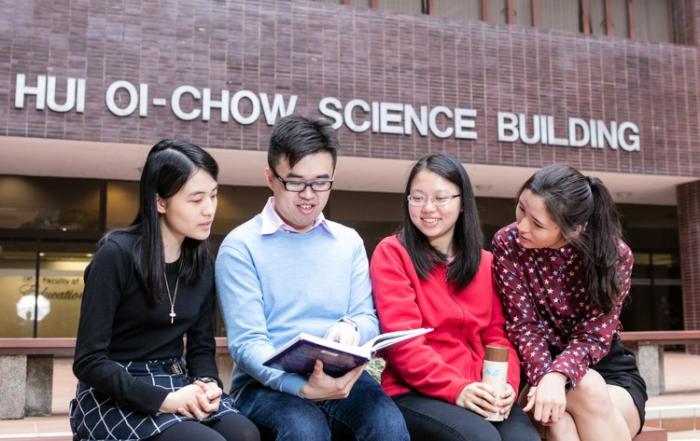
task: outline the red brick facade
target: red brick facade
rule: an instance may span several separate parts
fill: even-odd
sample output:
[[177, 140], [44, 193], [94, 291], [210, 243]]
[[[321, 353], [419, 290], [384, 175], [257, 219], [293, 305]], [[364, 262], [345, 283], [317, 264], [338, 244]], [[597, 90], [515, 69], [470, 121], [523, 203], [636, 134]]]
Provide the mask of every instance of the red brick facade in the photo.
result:
[[677, 43], [692, 46], [700, 46], [700, 36], [698, 27], [700, 18], [700, 4], [694, 0], [674, 0], [673, 5], [673, 18], [674, 38]]
[[[429, 151], [450, 151], [464, 162], [535, 167], [561, 161], [586, 170], [700, 177], [700, 150], [694, 145], [699, 136], [700, 68], [696, 45], [700, 6], [692, 0], [680, 1], [675, 15], [682, 45], [640, 43], [629, 40], [424, 16], [401, 16], [368, 9], [302, 1], [271, 1], [224, 2], [163, 0], [158, 2], [91, 0], [29, 0], [20, 2], [3, 0], [0, 23], [0, 135], [40, 137], [149, 144], [162, 137], [183, 136], [205, 146], [239, 149], [264, 149], [270, 129], [261, 119], [249, 126], [219, 122], [216, 109], [210, 122], [177, 120], [168, 107], [150, 107], [148, 117], [117, 117], [107, 110], [104, 97], [107, 86], [117, 80], [150, 84], [150, 96], [168, 97], [175, 87], [186, 84], [210, 88], [215, 99], [223, 89], [298, 95], [297, 112], [317, 114], [321, 97], [334, 96], [344, 103], [352, 99], [477, 109], [478, 140], [365, 133], [356, 134], [343, 127], [341, 137], [344, 155], [413, 159]], [[497, 142], [496, 111], [519, 113], [553, 115], [562, 131], [567, 117], [635, 122], [641, 130], [641, 152], [631, 152]], [[30, 85], [35, 84], [37, 75], [55, 75], [62, 93], [67, 77], [86, 78], [87, 97], [84, 114], [34, 110], [34, 97], [27, 98], [28, 108], [14, 108], [15, 74], [24, 72]]]
[[[677, 190], [678, 198], [678, 230], [681, 259], [681, 268], [683, 288], [683, 305], [685, 330], [700, 329], [700, 180], [691, 183], [680, 185]], [[695, 352], [700, 354], [700, 345], [695, 345]]]
[[[700, 177], [700, 56], [700, 1], [680, 0], [674, 3], [674, 34], [678, 44], [651, 44], [622, 39], [424, 16], [402, 16], [356, 7], [330, 5], [319, 2], [273, 0], [229, 2], [161, 0], [157, 2], [134, 0], [0, 0], [0, 136], [14, 136], [150, 144], [164, 137], [183, 136], [203, 146], [233, 149], [264, 150], [271, 130], [262, 118], [247, 127], [232, 121], [221, 123], [215, 110], [210, 122], [178, 120], [169, 108], [149, 106], [149, 116], [116, 117], [106, 109], [104, 92], [116, 80], [150, 84], [150, 97], [168, 97], [177, 86], [210, 87], [216, 100], [223, 90], [298, 96], [297, 113], [318, 114], [319, 99], [332, 96], [344, 103], [352, 99], [432, 106], [476, 108], [478, 140], [350, 132], [346, 127], [341, 131], [342, 154], [364, 157], [414, 159], [430, 151], [446, 151], [469, 163], [535, 167], [558, 162], [593, 171]], [[496, 112], [553, 115], [562, 131], [567, 117], [635, 122], [640, 128], [641, 151], [544, 146], [497, 142]], [[687, 329], [700, 329], [700, 181], [678, 188], [679, 232], [682, 262], [685, 320]], [[67, 77], [86, 78], [86, 111], [62, 113], [34, 110], [35, 97], [27, 98], [27, 108], [17, 109], [14, 104], [17, 73], [26, 74], [29, 85], [35, 85], [37, 75], [54, 75], [63, 94]]]

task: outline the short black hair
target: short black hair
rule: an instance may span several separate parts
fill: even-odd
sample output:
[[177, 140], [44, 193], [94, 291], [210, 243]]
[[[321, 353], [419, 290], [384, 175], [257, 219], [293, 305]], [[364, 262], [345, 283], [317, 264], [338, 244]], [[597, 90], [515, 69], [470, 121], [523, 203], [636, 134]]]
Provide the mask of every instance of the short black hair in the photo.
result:
[[337, 131], [333, 129], [329, 120], [292, 114], [279, 120], [272, 131], [268, 152], [268, 166], [272, 169], [278, 165], [282, 157], [286, 157], [290, 167], [294, 167], [296, 163], [306, 156], [321, 152], [326, 152], [332, 154], [333, 166], [335, 170], [339, 145], [337, 137]]

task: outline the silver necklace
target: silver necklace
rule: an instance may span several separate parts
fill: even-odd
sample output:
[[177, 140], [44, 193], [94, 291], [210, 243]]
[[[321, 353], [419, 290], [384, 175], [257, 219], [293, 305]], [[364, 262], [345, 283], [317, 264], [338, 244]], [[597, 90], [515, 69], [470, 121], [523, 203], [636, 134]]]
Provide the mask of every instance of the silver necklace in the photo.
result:
[[164, 271], [164, 276], [166, 287], [167, 292], [170, 304], [170, 310], [169, 314], [170, 320], [170, 325], [174, 324], [174, 322], [176, 315], [174, 308], [179, 286], [179, 279], [183, 261], [181, 259], [177, 275], [175, 288], [173, 294], [171, 295], [167, 278], [167, 275]]

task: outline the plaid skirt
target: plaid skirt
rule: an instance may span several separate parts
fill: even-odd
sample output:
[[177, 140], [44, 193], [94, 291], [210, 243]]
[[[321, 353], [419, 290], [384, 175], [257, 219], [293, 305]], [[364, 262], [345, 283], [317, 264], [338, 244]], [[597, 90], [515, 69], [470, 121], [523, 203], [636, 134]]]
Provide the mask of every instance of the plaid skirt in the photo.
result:
[[[170, 413], [160, 413], [150, 415], [124, 407], [111, 398], [80, 382], [77, 387], [76, 396], [69, 404], [69, 421], [75, 440], [125, 440], [141, 440], [159, 434], [176, 423], [195, 419], [187, 416]], [[175, 391], [191, 383], [190, 378], [185, 374], [184, 363], [179, 359], [169, 359], [144, 362], [117, 363], [130, 374], [148, 384], [171, 391]], [[221, 398], [219, 410], [201, 422], [205, 423], [215, 421], [227, 413], [237, 413], [232, 398], [224, 393]]]

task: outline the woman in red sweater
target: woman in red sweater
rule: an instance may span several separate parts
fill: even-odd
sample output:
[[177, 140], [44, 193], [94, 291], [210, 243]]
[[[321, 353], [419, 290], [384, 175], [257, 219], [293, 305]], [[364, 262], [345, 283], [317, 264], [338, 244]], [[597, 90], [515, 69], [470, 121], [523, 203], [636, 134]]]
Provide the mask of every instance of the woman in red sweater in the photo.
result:
[[[382, 375], [382, 386], [398, 405], [405, 418], [413, 439], [454, 440], [539, 440], [538, 435], [525, 413], [514, 403], [520, 375], [518, 356], [504, 334], [504, 318], [494, 285], [491, 268], [491, 254], [481, 249], [482, 235], [474, 196], [467, 173], [457, 160], [445, 154], [431, 154], [419, 160], [411, 171], [405, 191], [404, 218], [398, 235], [385, 238], [377, 247], [372, 258], [370, 270], [375, 301], [383, 332], [425, 327], [435, 328], [433, 332], [390, 348], [386, 355], [387, 365]], [[499, 392], [481, 380], [486, 344], [507, 346], [509, 353], [508, 382], [505, 392]], [[497, 412], [505, 417], [504, 421], [492, 423], [483, 418]]]

